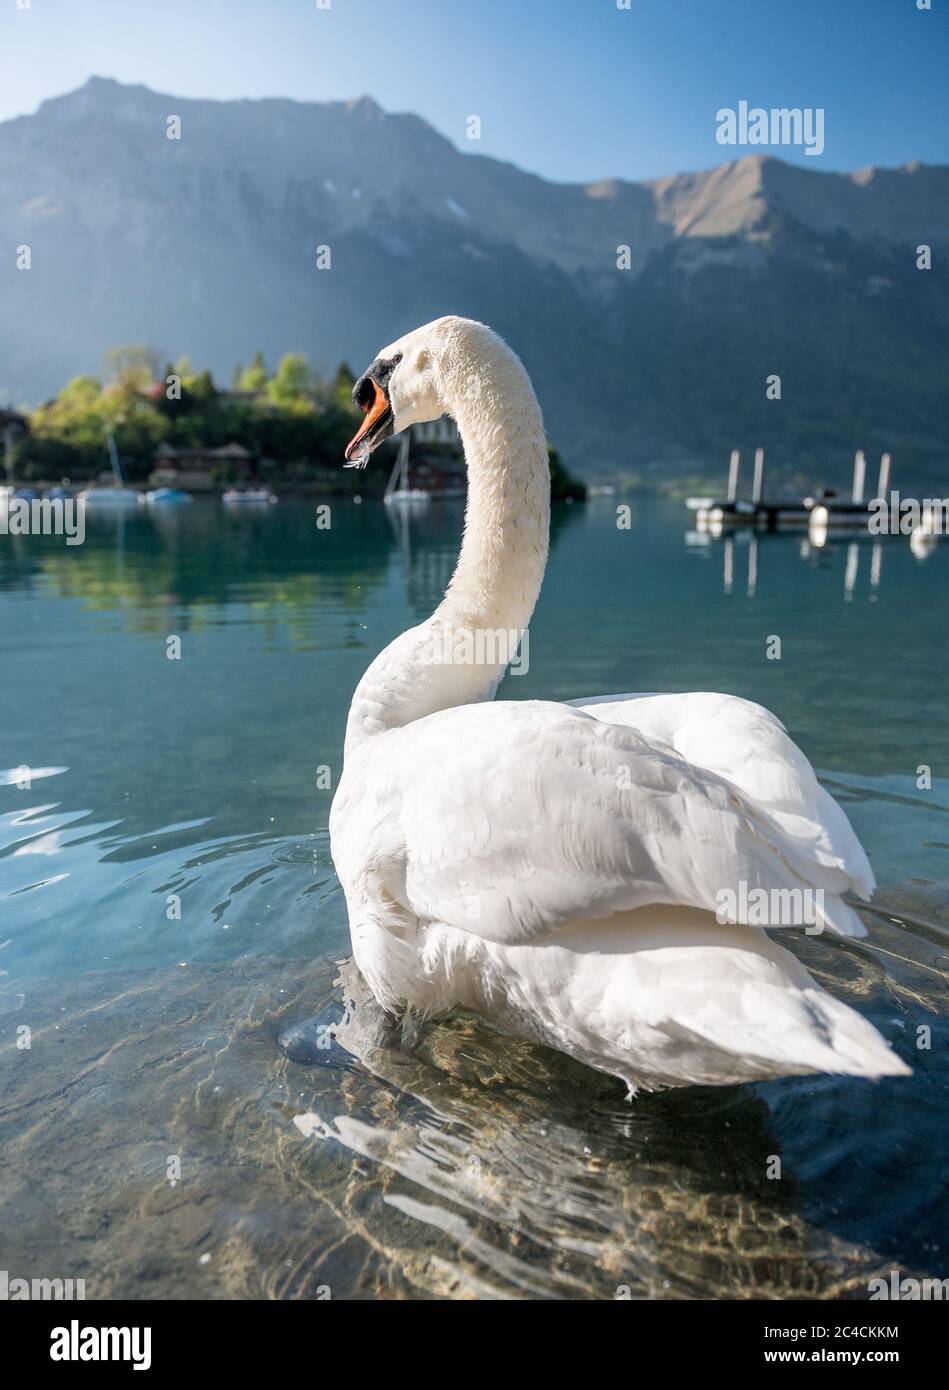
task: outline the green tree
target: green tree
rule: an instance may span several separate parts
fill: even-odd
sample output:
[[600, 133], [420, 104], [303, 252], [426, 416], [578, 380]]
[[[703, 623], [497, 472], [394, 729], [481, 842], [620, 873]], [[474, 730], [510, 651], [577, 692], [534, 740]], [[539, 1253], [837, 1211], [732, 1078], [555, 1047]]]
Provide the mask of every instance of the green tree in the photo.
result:
[[556, 449], [548, 444], [548, 454], [551, 483], [551, 497], [553, 501], [584, 501], [586, 497], [586, 485], [569, 474], [562, 461]]
[[55, 403], [66, 413], [77, 413], [94, 407], [102, 392], [101, 381], [90, 375], [81, 375], [71, 380], [60, 394]]
[[287, 353], [281, 360], [275, 375], [268, 385], [267, 390], [272, 401], [279, 405], [293, 405], [310, 399], [313, 391], [312, 371], [307, 357], [300, 353]]
[[171, 366], [171, 372], [180, 378], [182, 385], [185, 389], [191, 389], [194, 383], [196, 373], [190, 357], [182, 354]]
[[105, 356], [106, 372], [107, 378], [121, 388], [128, 391], [145, 391], [154, 383], [159, 374], [161, 363], [161, 355], [153, 348], [143, 345], [132, 345], [111, 349]]
[[242, 370], [236, 383], [237, 389], [249, 392], [263, 392], [267, 387], [269, 375], [262, 352], [258, 350], [254, 355], [249, 367]]
[[188, 379], [186, 384], [189, 393], [195, 401], [209, 404], [213, 402], [217, 394], [212, 375], [209, 369], [204, 369]]
[[355, 383], [355, 377], [348, 363], [343, 361], [339, 366], [332, 384], [332, 397], [335, 403], [346, 412], [352, 410], [352, 393]]

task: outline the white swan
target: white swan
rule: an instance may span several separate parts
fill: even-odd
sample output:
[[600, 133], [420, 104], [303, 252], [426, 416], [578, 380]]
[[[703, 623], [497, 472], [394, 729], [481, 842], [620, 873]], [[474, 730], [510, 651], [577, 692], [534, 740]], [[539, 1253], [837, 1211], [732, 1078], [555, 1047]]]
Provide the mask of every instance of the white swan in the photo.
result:
[[433, 1014], [461, 1005], [623, 1079], [631, 1090], [825, 1071], [875, 1077], [909, 1072], [867, 1020], [823, 991], [798, 961], [753, 924], [754, 890], [811, 890], [820, 924], [845, 935], [865, 935], [861, 920], [841, 899], [845, 890], [869, 898], [873, 872], [845, 817], [775, 718], [760, 706], [716, 693], [604, 697], [564, 702], [492, 700], [518, 636], [530, 620], [546, 565], [549, 523], [549, 473], [542, 417], [526, 371], [514, 353], [485, 325], [450, 316], [412, 332], [381, 352], [353, 391], [367, 418], [345, 453], [352, 466], [364, 466], [377, 443], [413, 423], [453, 415], [464, 443], [469, 478], [464, 540], [446, 596], [430, 619], [398, 637], [373, 661], [354, 694], [347, 726], [344, 769], [329, 819], [333, 858], [346, 895], [355, 961], [382, 1007]]

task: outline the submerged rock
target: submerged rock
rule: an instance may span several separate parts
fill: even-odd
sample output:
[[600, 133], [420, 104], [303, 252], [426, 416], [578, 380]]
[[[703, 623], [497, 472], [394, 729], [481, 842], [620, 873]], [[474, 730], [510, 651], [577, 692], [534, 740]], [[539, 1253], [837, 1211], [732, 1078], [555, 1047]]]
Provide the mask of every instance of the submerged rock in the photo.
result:
[[339, 1066], [348, 1064], [349, 1055], [336, 1039], [336, 1032], [342, 1012], [339, 1007], [331, 1006], [322, 1012], [290, 1026], [279, 1035], [277, 1041], [278, 1048], [290, 1060], [302, 1066]]

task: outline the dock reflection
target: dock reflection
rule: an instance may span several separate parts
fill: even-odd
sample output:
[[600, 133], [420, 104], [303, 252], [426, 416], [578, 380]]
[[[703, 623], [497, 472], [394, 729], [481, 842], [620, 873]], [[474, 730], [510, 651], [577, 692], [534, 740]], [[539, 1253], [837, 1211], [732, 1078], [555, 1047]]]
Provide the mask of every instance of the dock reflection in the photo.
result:
[[[845, 601], [852, 601], [859, 591], [861, 574], [866, 573], [868, 594], [871, 602], [882, 583], [884, 544], [880, 538], [866, 537], [855, 539], [852, 532], [833, 533], [823, 532], [819, 538], [812, 533], [804, 537], [769, 534], [747, 529], [738, 531], [726, 530], [715, 533], [708, 528], [686, 531], [685, 540], [687, 546], [711, 550], [720, 544], [722, 555], [722, 589], [727, 596], [742, 588], [747, 597], [754, 598], [758, 590], [760, 578], [767, 565], [765, 553], [770, 546], [786, 547], [793, 544], [796, 554], [806, 564], [825, 564], [840, 552], [844, 555], [843, 578], [843, 594]], [[933, 538], [928, 538], [929, 544], [918, 548], [911, 540], [910, 548], [917, 559], [924, 560], [933, 552]]]

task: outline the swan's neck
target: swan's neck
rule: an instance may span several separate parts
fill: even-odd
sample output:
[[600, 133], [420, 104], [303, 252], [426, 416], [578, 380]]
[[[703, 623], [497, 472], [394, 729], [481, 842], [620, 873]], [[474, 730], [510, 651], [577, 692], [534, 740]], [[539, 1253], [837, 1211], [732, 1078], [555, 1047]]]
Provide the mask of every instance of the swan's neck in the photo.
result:
[[443, 396], [458, 425], [466, 458], [468, 485], [463, 541], [456, 567], [443, 601], [429, 620], [403, 634], [377, 657], [360, 683], [353, 700], [347, 730], [346, 751], [365, 738], [447, 708], [492, 698], [508, 663], [513, 660], [520, 641], [523, 664], [527, 629], [541, 586], [547, 556], [549, 529], [549, 468], [541, 413], [523, 365], [498, 339], [494, 350], [474, 361], [457, 363], [451, 379], [443, 384]]
[[507, 392], [501, 393], [496, 382], [481, 391], [469, 389], [453, 409], [464, 448], [468, 474], [468, 490], [463, 540], [457, 564], [443, 601], [429, 622], [456, 625], [472, 630], [502, 627], [527, 628], [541, 587], [547, 556], [549, 529], [549, 469], [542, 418], [529, 381], [522, 369], [523, 381], [509, 383]]

